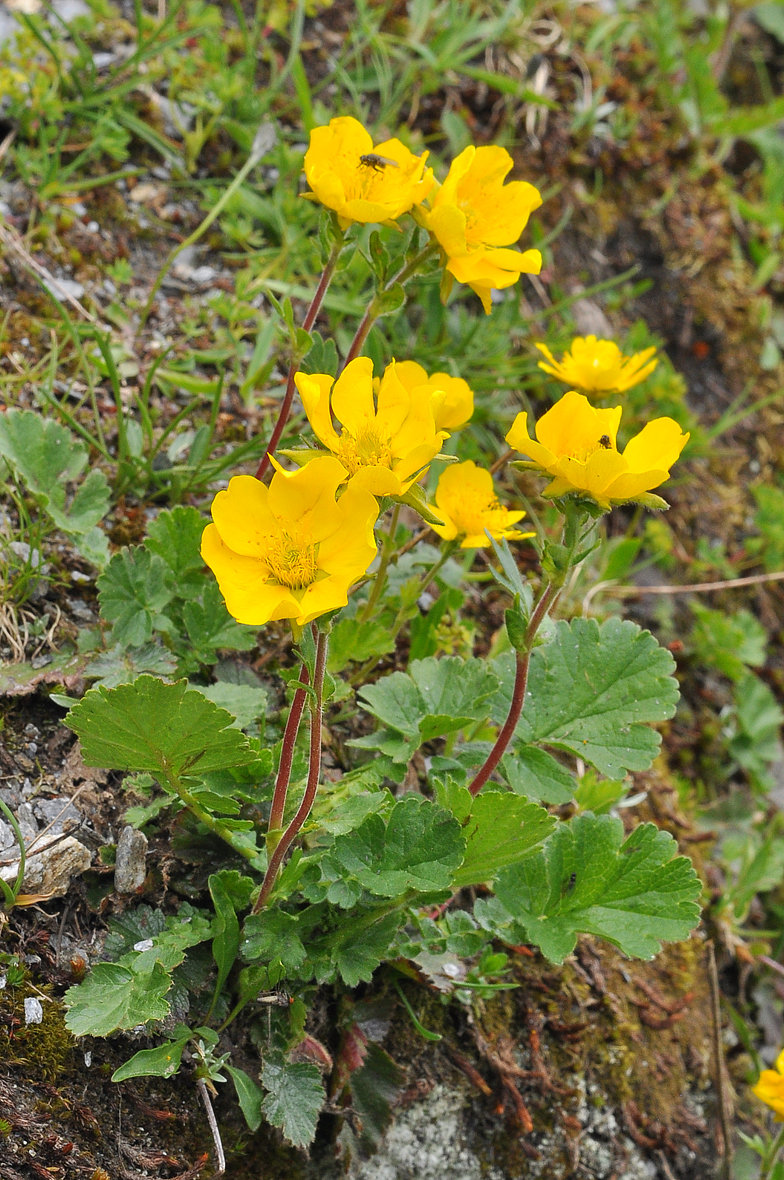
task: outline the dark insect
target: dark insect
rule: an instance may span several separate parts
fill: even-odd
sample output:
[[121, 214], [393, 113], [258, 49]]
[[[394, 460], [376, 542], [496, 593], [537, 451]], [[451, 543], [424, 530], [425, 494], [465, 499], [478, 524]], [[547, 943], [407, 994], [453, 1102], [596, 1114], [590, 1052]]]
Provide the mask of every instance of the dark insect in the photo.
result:
[[368, 167], [378, 172], [382, 172], [386, 166], [399, 168], [399, 164], [395, 161], [387, 157], [374, 153], [368, 153], [360, 156], [359, 164]]
[[567, 881], [563, 883], [561, 891], [561, 896], [564, 896], [569, 893], [575, 888], [577, 877], [576, 872], [573, 872]]
[[605, 449], [611, 449], [611, 442], [610, 438], [606, 433], [600, 437], [599, 442], [599, 446]]
[[288, 1007], [293, 1001], [292, 997], [285, 991], [275, 992], [260, 995], [256, 997], [256, 1002], [267, 1005], [273, 1006]]

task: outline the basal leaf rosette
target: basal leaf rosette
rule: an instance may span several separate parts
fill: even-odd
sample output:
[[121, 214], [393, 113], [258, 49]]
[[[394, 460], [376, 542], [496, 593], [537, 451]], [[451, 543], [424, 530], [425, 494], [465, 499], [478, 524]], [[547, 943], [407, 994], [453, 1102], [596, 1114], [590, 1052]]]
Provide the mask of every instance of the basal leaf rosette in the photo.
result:
[[648, 493], [669, 478], [670, 469], [680, 455], [689, 437], [672, 418], [662, 417], [647, 423], [641, 432], [629, 441], [622, 453], [617, 450], [617, 433], [622, 413], [622, 407], [602, 409], [594, 407], [584, 395], [569, 390], [535, 425], [536, 440], [529, 437], [526, 412], [519, 413], [506, 437], [508, 445], [531, 458], [523, 465], [547, 473], [552, 479], [543, 494], [551, 499], [575, 494], [594, 500], [605, 512], [615, 505], [636, 500], [652, 507], [666, 507], [665, 502]]
[[375, 146], [369, 133], [354, 117], [333, 118], [328, 125], [315, 128], [310, 133], [310, 144], [304, 159], [304, 171], [312, 192], [305, 194], [306, 199], [316, 201], [337, 213], [340, 224], [344, 231], [351, 222], [392, 224], [426, 197], [434, 184], [433, 170], [426, 167], [428, 151], [417, 157], [397, 139], [390, 139]]
[[229, 611], [240, 622], [258, 626], [274, 620], [291, 619], [300, 626], [347, 603], [349, 587], [365, 573], [376, 555], [373, 527], [378, 514], [377, 500], [363, 488], [351, 483], [336, 501], [336, 491], [346, 479], [347, 471], [334, 457], [318, 457], [292, 473], [277, 469], [268, 488], [254, 477], [242, 475], [231, 479], [228, 489], [217, 494], [212, 505], [213, 522], [204, 529], [200, 554], [215, 575]]
[[488, 546], [487, 531], [496, 539], [518, 540], [535, 535], [531, 532], [525, 533], [511, 527], [525, 516], [525, 511], [510, 511], [498, 502], [490, 472], [477, 466], [472, 460], [446, 467], [439, 479], [435, 495], [436, 507], [445, 524], [430, 526], [445, 540], [459, 540], [460, 548], [467, 549]]
[[435, 424], [437, 430], [457, 431], [467, 425], [473, 415], [474, 405], [474, 395], [472, 389], [464, 379], [441, 372], [436, 372], [428, 376], [424, 368], [414, 361], [396, 362], [396, 373], [401, 382], [415, 398], [424, 397], [429, 398]]
[[784, 1050], [776, 1059], [775, 1068], [763, 1070], [757, 1082], [752, 1088], [752, 1093], [774, 1111], [777, 1122], [784, 1122]]
[[[436, 428], [429, 397], [415, 396], [398, 377], [395, 361], [388, 365], [375, 393], [372, 360], [359, 356], [349, 363], [336, 381], [331, 375], [297, 373], [295, 380], [306, 413], [317, 438], [339, 461], [351, 479], [351, 486], [361, 488], [375, 496], [403, 497], [441, 448], [448, 434]], [[333, 425], [333, 418], [337, 420], [338, 430]]]
[[502, 289], [514, 284], [522, 273], [539, 274], [543, 258], [538, 250], [519, 251], [507, 248], [516, 243], [527, 223], [530, 215], [543, 201], [536, 187], [521, 181], [503, 183], [514, 163], [507, 150], [497, 146], [476, 147], [470, 145], [453, 161], [445, 181], [432, 197], [429, 209], [418, 214], [422, 222], [438, 241], [447, 259], [446, 269], [458, 282], [468, 284], [481, 299], [485, 312], [491, 314], [491, 289]]
[[641, 382], [652, 373], [659, 361], [652, 359], [656, 351], [653, 346], [626, 358], [614, 341], [589, 336], [574, 338], [570, 347], [558, 362], [546, 344], [537, 342], [536, 347], [546, 358], [549, 363], [539, 362], [539, 368], [574, 388], [590, 393], [625, 392]]

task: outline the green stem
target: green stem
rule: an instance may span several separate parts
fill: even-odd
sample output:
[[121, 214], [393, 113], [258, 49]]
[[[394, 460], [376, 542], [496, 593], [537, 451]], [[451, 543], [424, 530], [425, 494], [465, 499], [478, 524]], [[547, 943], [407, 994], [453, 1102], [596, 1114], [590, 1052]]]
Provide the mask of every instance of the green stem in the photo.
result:
[[218, 217], [261, 157], [252, 150], [246, 162], [223, 193], [217, 202], [193, 233], [172, 250], [158, 274], [140, 317], [139, 332], [143, 328], [150, 313], [155, 299], [166, 276], [177, 257], [186, 249], [197, 242]]
[[396, 502], [392, 515], [389, 527], [384, 537], [380, 562], [366, 605], [360, 617], [361, 623], [369, 620], [380, 597], [386, 580], [387, 570], [394, 552], [394, 542], [400, 511], [400, 504]]
[[775, 1166], [784, 1145], [784, 1126], [783, 1124], [764, 1157], [760, 1174], [759, 1180], [771, 1180]]
[[236, 834], [200, 804], [194, 795], [184, 786], [179, 777], [169, 771], [165, 775], [168, 784], [194, 816], [212, 832], [227, 843], [238, 854], [251, 861], [255, 860], [258, 851], [243, 844], [236, 840]]
[[25, 843], [17, 820], [6, 804], [0, 799], [0, 810], [5, 816], [11, 826], [20, 850], [20, 863], [15, 882], [11, 887], [2, 881], [5, 887], [3, 891], [6, 897], [6, 902], [10, 908], [15, 901], [22, 887], [26, 864], [26, 854]]
[[327, 654], [328, 636], [326, 632], [318, 632], [313, 680], [314, 699], [310, 701], [311, 720], [309, 770], [305, 793], [298, 809], [279, 841], [270, 858], [266, 874], [257, 900], [252, 912], [257, 913], [265, 906], [274, 887], [278, 872], [289, 848], [308, 817], [314, 803], [320, 779], [322, 726], [323, 688]]
[[346, 358], [346, 365], [359, 355], [370, 330], [377, 319], [382, 305], [381, 298], [383, 294], [397, 284], [404, 284], [417, 273], [423, 263], [440, 250], [439, 243], [431, 241], [396, 275], [386, 283], [382, 290], [372, 300], [358, 327]]

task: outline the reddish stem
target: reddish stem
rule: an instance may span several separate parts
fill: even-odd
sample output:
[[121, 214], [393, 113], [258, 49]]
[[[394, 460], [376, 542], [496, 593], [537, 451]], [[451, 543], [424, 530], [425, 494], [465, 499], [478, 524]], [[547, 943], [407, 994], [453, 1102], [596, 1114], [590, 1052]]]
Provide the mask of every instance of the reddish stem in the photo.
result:
[[[305, 689], [300, 687], [295, 691], [285, 729], [282, 744], [280, 761], [269, 820], [268, 831], [273, 832], [281, 829], [292, 768], [296, 740], [307, 694]], [[308, 684], [309, 678], [307, 666], [302, 664], [299, 675], [299, 681], [304, 684]]]
[[316, 700], [310, 704], [311, 715], [309, 770], [305, 793], [298, 809], [271, 856], [266, 874], [253, 912], [258, 913], [265, 905], [274, 886], [277, 875], [289, 848], [311, 811], [318, 789], [321, 766], [322, 712], [323, 684], [326, 665], [327, 643], [327, 634], [321, 631], [318, 635], [313, 683]]
[[[294, 359], [290, 364], [287, 377], [286, 389], [277, 420], [268, 445], [257, 469], [256, 478], [261, 480], [270, 464], [270, 457], [277, 447], [286, 425], [290, 412], [295, 390], [295, 376], [298, 370], [299, 359]], [[319, 281], [317, 288], [302, 324], [303, 329], [309, 332], [313, 326], [321, 307], [335, 269], [342, 246], [342, 241], [335, 244]]]
[[532, 614], [525, 636], [525, 649], [516, 653], [516, 676], [508, 716], [486, 761], [468, 788], [473, 797], [480, 791], [498, 765], [513, 736], [524, 706], [531, 652], [536, 634], [544, 618], [560, 593], [560, 589], [550, 583], [539, 600]]

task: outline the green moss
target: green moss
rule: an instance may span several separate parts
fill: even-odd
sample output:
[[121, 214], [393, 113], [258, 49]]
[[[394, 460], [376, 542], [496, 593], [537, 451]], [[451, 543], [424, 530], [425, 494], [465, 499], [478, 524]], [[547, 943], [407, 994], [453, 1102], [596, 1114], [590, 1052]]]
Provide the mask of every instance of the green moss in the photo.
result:
[[[74, 1038], [65, 1026], [63, 1005], [46, 997], [47, 989], [36, 990], [22, 986], [0, 993], [0, 1057], [8, 1067], [21, 1067], [29, 1079], [50, 1082], [60, 1080], [73, 1063]], [[25, 1024], [24, 999], [32, 996], [42, 1000], [43, 1022]]]

